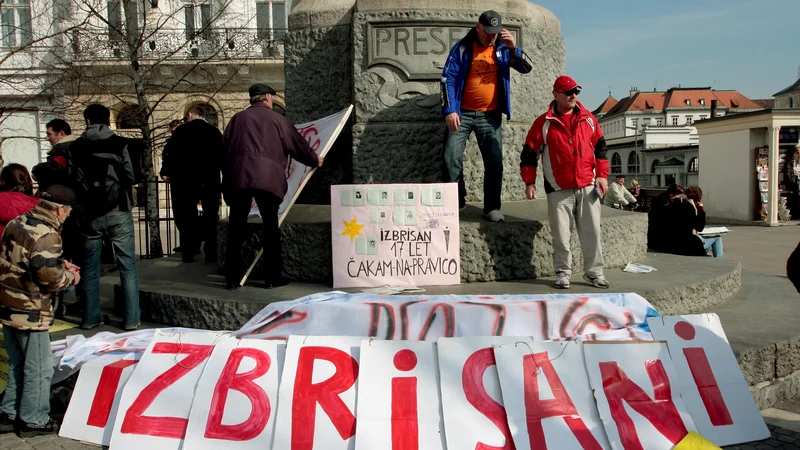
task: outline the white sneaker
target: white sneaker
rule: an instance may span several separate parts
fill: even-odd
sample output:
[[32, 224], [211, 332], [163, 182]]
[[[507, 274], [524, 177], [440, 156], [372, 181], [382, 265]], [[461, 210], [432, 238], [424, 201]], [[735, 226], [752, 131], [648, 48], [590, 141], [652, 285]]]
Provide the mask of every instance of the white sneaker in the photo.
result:
[[603, 289], [609, 289], [610, 283], [605, 279], [603, 275], [599, 275], [593, 278], [587, 274], [583, 274], [583, 279], [595, 287]]
[[566, 274], [562, 273], [559, 273], [555, 282], [554, 285], [557, 289], [568, 289], [570, 286], [570, 276]]
[[492, 221], [495, 222], [503, 222], [504, 220], [504, 215], [499, 211], [501, 210], [493, 210], [489, 212], [485, 215]]

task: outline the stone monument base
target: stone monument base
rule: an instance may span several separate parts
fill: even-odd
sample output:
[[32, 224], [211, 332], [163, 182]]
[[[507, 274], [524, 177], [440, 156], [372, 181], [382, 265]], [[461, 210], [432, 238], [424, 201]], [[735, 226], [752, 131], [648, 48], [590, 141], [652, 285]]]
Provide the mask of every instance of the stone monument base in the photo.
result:
[[[483, 217], [481, 204], [471, 204], [460, 215], [461, 282], [484, 282], [534, 278], [554, 275], [552, 260], [552, 238], [547, 217], [547, 204], [545, 200], [505, 202], [502, 209], [506, 222], [494, 223]], [[332, 263], [330, 207], [319, 205], [294, 205], [281, 228], [285, 276], [294, 281], [332, 283]], [[621, 267], [629, 262], [642, 261], [646, 256], [647, 215], [603, 207], [601, 227], [605, 264], [607, 268]], [[261, 220], [257, 217], [250, 217], [241, 257], [248, 268], [261, 246]], [[218, 223], [218, 265], [221, 270], [225, 263], [228, 221]], [[583, 273], [583, 258], [577, 234], [573, 233], [572, 244], [574, 273]], [[251, 276], [263, 279], [263, 257]]]

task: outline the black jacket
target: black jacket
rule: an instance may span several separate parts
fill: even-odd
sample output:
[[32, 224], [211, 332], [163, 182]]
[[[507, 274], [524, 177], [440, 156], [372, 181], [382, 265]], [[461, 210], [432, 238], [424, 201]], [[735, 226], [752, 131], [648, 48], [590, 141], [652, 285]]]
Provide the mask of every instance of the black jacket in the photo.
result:
[[161, 175], [170, 177], [170, 182], [193, 186], [211, 186], [219, 188], [220, 182], [220, 175], [224, 154], [222, 144], [222, 134], [217, 128], [202, 119], [194, 119], [180, 126], [175, 130], [165, 146], [163, 156]]

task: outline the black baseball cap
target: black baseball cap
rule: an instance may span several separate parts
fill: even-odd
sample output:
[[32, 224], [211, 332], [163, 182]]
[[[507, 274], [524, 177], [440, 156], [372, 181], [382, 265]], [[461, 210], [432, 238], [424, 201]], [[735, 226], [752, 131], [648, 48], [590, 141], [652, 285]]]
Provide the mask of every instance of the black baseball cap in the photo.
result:
[[502, 18], [500, 14], [493, 10], [489, 10], [482, 13], [480, 17], [478, 22], [483, 25], [486, 32], [490, 34], [498, 34], [502, 32]]
[[39, 194], [41, 199], [47, 201], [61, 205], [73, 207], [76, 206], [76, 196], [73, 190], [67, 186], [59, 185], [51, 185]]
[[276, 91], [268, 85], [263, 83], [257, 83], [252, 85], [249, 89], [249, 96], [252, 97], [269, 94], [271, 95], [275, 95]]

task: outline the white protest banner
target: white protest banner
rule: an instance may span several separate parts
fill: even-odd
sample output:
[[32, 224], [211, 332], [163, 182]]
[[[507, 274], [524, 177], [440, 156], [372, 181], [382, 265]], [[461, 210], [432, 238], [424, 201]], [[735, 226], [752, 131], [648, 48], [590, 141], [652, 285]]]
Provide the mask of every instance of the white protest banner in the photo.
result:
[[331, 185], [331, 209], [333, 276], [334, 287], [365, 287], [423, 285], [451, 285], [460, 283], [460, 252], [458, 190], [456, 183], [441, 184]]
[[409, 341], [393, 341], [363, 340], [361, 346], [361, 369], [358, 391], [356, 439], [356, 450], [445, 450], [445, 444], [440, 402], [436, 344], [431, 342]]
[[[320, 156], [325, 157], [343, 128], [353, 110], [353, 104], [349, 107], [329, 116], [313, 121], [295, 125], [296, 130], [307, 140], [310, 147]], [[316, 168], [305, 165], [291, 159], [287, 173], [287, 192], [279, 208], [278, 215], [280, 225], [284, 217], [295, 201], [297, 196], [308, 181]], [[253, 199], [249, 215], [260, 215], [257, 205]]]
[[641, 342], [607, 343], [594, 341], [583, 344], [585, 362], [590, 381], [607, 436], [614, 450], [631, 449], [641, 449], [644, 441], [647, 449], [660, 450], [670, 450], [690, 432], [697, 429], [680, 396], [677, 376], [665, 342]]
[[648, 323], [656, 339], [667, 341], [671, 358], [677, 373], [681, 396], [697, 427], [699, 434], [720, 446], [724, 446], [767, 439], [770, 433], [759, 411], [716, 314], [676, 316], [649, 319]]
[[239, 450], [254, 448], [270, 448], [273, 435], [277, 406], [279, 378], [285, 351], [285, 344], [273, 341], [226, 339], [216, 344], [199, 380], [191, 408], [184, 447], [188, 449]]
[[272, 450], [354, 450], [356, 425], [355, 411], [357, 383], [359, 376], [359, 356], [362, 337], [312, 336], [291, 336], [287, 344], [285, 362], [279, 390], [278, 413]]
[[600, 450], [610, 448], [594, 399], [587, 374], [584, 369], [583, 344], [576, 341], [539, 343], [521, 341], [513, 344], [495, 345], [494, 350], [510, 430], [517, 450], [566, 450], [573, 449]]
[[332, 292], [310, 296], [292, 301], [271, 303], [234, 334], [259, 338], [286, 338], [290, 335], [339, 335], [366, 336], [389, 340], [421, 340], [434, 341], [440, 337], [489, 336], [530, 336], [537, 341], [571, 338], [582, 335], [592, 339], [598, 333], [620, 330], [622, 334], [628, 333], [632, 339], [639, 338], [649, 339], [649, 333], [646, 329], [646, 318], [659, 315], [646, 300], [637, 294], [481, 295], [384, 296], [372, 294], [349, 294], [342, 292]]
[[194, 333], [165, 333], [157, 331], [151, 344], [146, 351], [123, 391], [115, 423], [110, 446], [115, 449], [180, 450], [186, 433], [189, 414], [196, 386], [204, 366], [216, 343], [222, 340], [234, 338], [210, 332]]
[[493, 345], [510, 344], [530, 338], [512, 337], [466, 337], [464, 338], [441, 338], [437, 341], [443, 415], [448, 448], [474, 449], [487, 446], [494, 449], [511, 450], [513, 446], [503, 403], [500, 384], [495, 363]]
[[95, 359], [83, 365], [59, 431], [59, 436], [106, 446], [110, 443], [122, 391], [138, 363], [138, 359], [126, 358], [120, 359], [113, 355], [107, 355]]
[[[298, 131], [307, 141], [312, 150], [321, 157], [325, 157], [347, 121], [353, 109], [353, 104], [349, 107], [335, 114], [311, 122], [295, 125]], [[278, 224], [281, 225], [286, 215], [317, 168], [304, 165], [295, 160], [291, 160], [286, 174], [287, 178], [287, 191], [279, 208], [278, 215]], [[258, 251], [254, 260], [239, 283], [243, 285], [263, 253], [263, 248]], [[251, 205], [250, 215], [261, 215], [254, 199]]]

